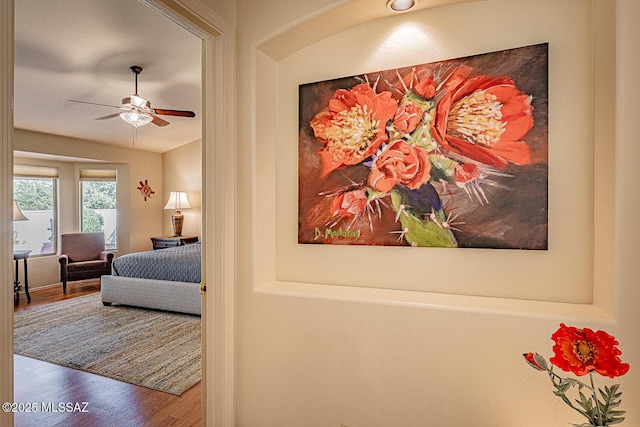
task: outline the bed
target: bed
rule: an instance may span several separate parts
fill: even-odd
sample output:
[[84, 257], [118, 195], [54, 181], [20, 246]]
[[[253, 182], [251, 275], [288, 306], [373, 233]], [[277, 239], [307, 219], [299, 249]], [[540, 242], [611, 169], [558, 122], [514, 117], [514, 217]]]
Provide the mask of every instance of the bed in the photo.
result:
[[124, 255], [114, 260], [112, 266], [112, 274], [101, 276], [101, 287], [102, 301], [104, 305], [117, 304], [201, 315], [201, 307], [200, 285], [201, 277], [201, 243], [196, 243], [176, 247]]

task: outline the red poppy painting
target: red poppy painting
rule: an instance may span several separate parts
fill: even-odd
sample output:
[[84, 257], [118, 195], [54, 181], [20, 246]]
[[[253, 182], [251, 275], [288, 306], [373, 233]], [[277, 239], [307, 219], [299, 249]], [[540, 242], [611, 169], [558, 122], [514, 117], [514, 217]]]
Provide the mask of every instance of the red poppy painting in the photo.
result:
[[515, 249], [548, 249], [548, 43], [473, 56], [369, 73], [299, 86], [299, 243]]

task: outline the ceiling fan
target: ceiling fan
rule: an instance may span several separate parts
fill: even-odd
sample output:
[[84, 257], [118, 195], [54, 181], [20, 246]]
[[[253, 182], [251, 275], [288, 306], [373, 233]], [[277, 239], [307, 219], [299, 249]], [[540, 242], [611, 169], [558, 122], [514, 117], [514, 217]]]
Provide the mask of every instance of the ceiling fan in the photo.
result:
[[105, 120], [120, 116], [126, 122], [137, 128], [151, 122], [158, 126], [165, 126], [171, 123], [157, 116], [159, 115], [186, 117], [195, 118], [195, 113], [191, 111], [180, 110], [158, 109], [151, 108], [151, 103], [146, 99], [138, 95], [138, 76], [142, 71], [142, 67], [135, 65], [129, 68], [135, 75], [135, 93], [129, 97], [122, 98], [121, 106], [110, 105], [76, 100], [69, 100], [73, 102], [110, 107], [119, 109], [124, 111], [97, 118], [96, 120]]

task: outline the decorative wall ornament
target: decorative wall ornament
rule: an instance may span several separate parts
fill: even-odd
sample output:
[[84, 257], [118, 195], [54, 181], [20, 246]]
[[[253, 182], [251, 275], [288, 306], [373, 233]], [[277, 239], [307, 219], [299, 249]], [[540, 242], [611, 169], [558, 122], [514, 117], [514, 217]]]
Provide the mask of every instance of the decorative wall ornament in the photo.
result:
[[548, 209], [548, 47], [547, 43], [532, 46], [300, 85], [299, 94], [299, 243], [523, 249], [547, 249]]
[[140, 192], [143, 197], [144, 197], [144, 201], [148, 201], [146, 200], [151, 197], [151, 195], [155, 194], [155, 193], [151, 188], [147, 180], [144, 180], [144, 182], [142, 181], [139, 182], [140, 186], [136, 188], [140, 191]]
[[[528, 364], [536, 370], [547, 372], [555, 389], [554, 394], [562, 399], [571, 408], [585, 417], [588, 423], [571, 425], [578, 427], [601, 426], [609, 426], [622, 423], [625, 419], [624, 415], [626, 411], [618, 409], [622, 402], [620, 384], [596, 388], [594, 380], [594, 372], [603, 376], [614, 378], [624, 375], [629, 371], [630, 365], [621, 361], [619, 356], [623, 353], [618, 347], [619, 343], [613, 336], [602, 330], [594, 331], [588, 328], [579, 328], [561, 323], [559, 328], [550, 338], [556, 343], [553, 347], [554, 355], [549, 361], [553, 366], [550, 368], [545, 357], [535, 352], [530, 352], [523, 355]], [[554, 371], [554, 366], [566, 372], [570, 372], [579, 377], [589, 374], [589, 382], [584, 382], [571, 377], [563, 377]], [[572, 397], [567, 395], [574, 392]]]

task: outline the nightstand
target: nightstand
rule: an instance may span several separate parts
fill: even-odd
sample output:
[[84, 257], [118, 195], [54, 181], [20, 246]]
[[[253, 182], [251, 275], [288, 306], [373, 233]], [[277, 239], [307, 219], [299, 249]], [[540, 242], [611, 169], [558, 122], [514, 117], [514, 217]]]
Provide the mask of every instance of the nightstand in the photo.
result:
[[185, 245], [188, 244], [197, 243], [199, 240], [198, 236], [160, 236], [156, 237], [152, 237], [151, 239], [153, 246], [153, 250]]

